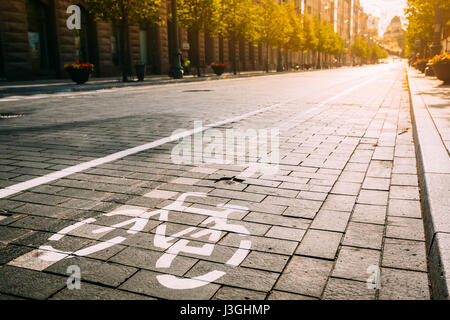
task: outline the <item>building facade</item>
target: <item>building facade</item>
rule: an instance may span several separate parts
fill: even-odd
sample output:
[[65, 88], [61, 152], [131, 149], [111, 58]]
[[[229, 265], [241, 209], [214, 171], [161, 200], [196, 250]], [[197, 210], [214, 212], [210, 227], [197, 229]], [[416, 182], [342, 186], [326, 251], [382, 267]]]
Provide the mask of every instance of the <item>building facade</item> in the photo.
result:
[[[96, 21], [89, 13], [83, 0], [9, 0], [0, 0], [0, 79], [15, 80], [67, 78], [64, 65], [76, 61], [76, 39], [79, 39], [80, 57], [83, 62], [89, 62], [95, 64], [95, 77], [115, 77], [120, 75], [119, 59], [118, 28], [110, 22]], [[163, 0], [160, 15], [163, 22], [160, 26], [148, 25], [129, 26], [130, 51], [133, 71], [135, 64], [146, 63], [148, 74], [168, 74], [173, 48], [174, 31], [169, 16], [171, 5], [170, 0]], [[224, 62], [230, 71], [232, 51], [228, 40], [201, 33], [190, 32], [179, 28], [179, 46], [185, 59], [190, 59], [193, 66], [200, 65], [204, 73], [212, 62]], [[351, 45], [350, 21], [351, 17], [352, 0], [295, 0], [297, 5], [302, 8], [302, 12], [311, 16], [316, 15], [322, 20], [326, 19], [335, 26], [335, 30]], [[235, 47], [239, 71], [265, 70], [266, 50], [260, 45], [255, 46], [241, 39]], [[67, 8], [76, 3], [81, 9], [81, 29], [77, 38], [74, 31], [67, 28], [66, 23], [68, 17]], [[269, 68], [275, 71], [280, 50], [272, 48], [269, 52]], [[292, 67], [299, 54], [283, 52], [284, 68]]]

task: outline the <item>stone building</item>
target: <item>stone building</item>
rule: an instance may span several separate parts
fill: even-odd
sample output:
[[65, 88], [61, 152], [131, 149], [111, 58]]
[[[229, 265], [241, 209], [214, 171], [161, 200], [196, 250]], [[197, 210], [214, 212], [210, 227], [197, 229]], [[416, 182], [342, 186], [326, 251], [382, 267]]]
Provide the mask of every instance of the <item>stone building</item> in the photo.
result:
[[[0, 79], [17, 80], [62, 78], [67, 77], [63, 64], [75, 62], [75, 33], [67, 28], [66, 21], [69, 15], [66, 11], [70, 5], [76, 4], [81, 8], [80, 53], [82, 62], [89, 62], [95, 64], [95, 77], [110, 77], [119, 75], [118, 38], [118, 30], [111, 22], [97, 21], [88, 13], [82, 0], [4, 0], [0, 0]], [[172, 49], [173, 28], [167, 14], [170, 9], [170, 0], [163, 0], [160, 16], [165, 23], [159, 27], [142, 25], [129, 27], [130, 48], [132, 64], [143, 62], [147, 64], [147, 74], [168, 74]], [[230, 47], [227, 40], [213, 37], [207, 34], [188, 32], [180, 28], [179, 45], [185, 58], [195, 59], [199, 50], [200, 64], [205, 71], [211, 62], [224, 62], [230, 67]], [[264, 50], [259, 46], [255, 46], [240, 40], [236, 49], [238, 56], [239, 70], [262, 70], [264, 65]], [[276, 59], [271, 59], [273, 64]]]

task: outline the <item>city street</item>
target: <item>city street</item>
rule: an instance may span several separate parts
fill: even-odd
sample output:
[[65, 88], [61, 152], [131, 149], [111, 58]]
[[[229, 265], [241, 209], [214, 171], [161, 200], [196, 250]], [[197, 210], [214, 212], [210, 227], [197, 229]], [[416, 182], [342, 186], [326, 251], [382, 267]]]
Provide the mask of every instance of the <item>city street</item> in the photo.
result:
[[[370, 66], [277, 74], [244, 78], [110, 89], [104, 90], [5, 97], [0, 99], [0, 206], [0, 299], [243, 299], [258, 300], [351, 299], [386, 300], [431, 298], [415, 150], [405, 61]], [[214, 130], [215, 134], [252, 129], [261, 138], [266, 133], [279, 132], [279, 145], [273, 144], [268, 152], [277, 156], [278, 172], [255, 168], [254, 163], [261, 162], [261, 154], [243, 163], [208, 163], [204, 158], [206, 138], [197, 145], [195, 137]], [[192, 136], [194, 141], [188, 163], [174, 163], [173, 150]], [[247, 156], [257, 145], [250, 142], [245, 144]]]

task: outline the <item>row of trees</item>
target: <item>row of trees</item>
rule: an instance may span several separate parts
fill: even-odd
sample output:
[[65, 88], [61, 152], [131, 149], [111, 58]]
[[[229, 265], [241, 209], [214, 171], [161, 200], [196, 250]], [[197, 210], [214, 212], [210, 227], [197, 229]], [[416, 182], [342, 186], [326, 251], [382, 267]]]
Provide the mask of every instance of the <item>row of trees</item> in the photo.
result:
[[372, 42], [368, 42], [360, 37], [356, 37], [355, 42], [351, 45], [350, 50], [353, 56], [357, 57], [364, 63], [374, 63], [381, 59], [388, 57], [388, 52], [382, 48], [376, 43]]
[[[435, 25], [436, 4], [438, 4], [441, 10], [442, 15], [441, 17], [442, 21], [441, 22], [444, 27], [450, 24], [450, 1], [438, 0], [407, 0], [407, 6], [405, 10], [405, 15], [407, 20], [406, 39], [406, 44], [405, 42], [406, 50], [405, 55], [410, 56], [412, 52], [419, 53], [422, 59], [430, 56], [430, 47], [433, 41], [433, 36]], [[416, 40], [419, 41], [419, 47], [416, 48]], [[418, 50], [421, 52], [416, 52]]]
[[[300, 15], [293, 2], [285, 2], [281, 5], [275, 0], [177, 0], [177, 7], [179, 24], [186, 29], [195, 33], [206, 32], [215, 37], [222, 37], [229, 40], [232, 53], [236, 52], [236, 44], [240, 38], [254, 44], [261, 44], [265, 46], [266, 54], [265, 69], [269, 71], [269, 48], [279, 48], [279, 52], [284, 51], [301, 52], [314, 51], [316, 64], [320, 67], [321, 55], [338, 57], [344, 53], [346, 45], [344, 39], [334, 32], [332, 24], [327, 21], [320, 21], [315, 15], [312, 20], [306, 15]], [[160, 11], [161, 0], [85, 0], [89, 11], [97, 20], [110, 20], [119, 27], [120, 61], [123, 72], [124, 82], [130, 72], [130, 48], [128, 36], [128, 25], [142, 23], [164, 24], [159, 15]], [[233, 73], [237, 72], [237, 56], [233, 53], [231, 58]], [[168, 20], [172, 19], [170, 12]], [[194, 61], [199, 61], [198, 57]]]

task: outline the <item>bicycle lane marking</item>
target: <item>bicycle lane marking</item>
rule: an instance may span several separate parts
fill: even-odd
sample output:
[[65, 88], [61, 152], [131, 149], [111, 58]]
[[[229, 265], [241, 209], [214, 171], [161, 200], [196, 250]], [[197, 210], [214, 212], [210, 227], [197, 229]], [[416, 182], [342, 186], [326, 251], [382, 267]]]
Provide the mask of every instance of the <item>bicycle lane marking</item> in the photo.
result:
[[[211, 256], [215, 248], [215, 244], [219, 241], [223, 231], [233, 232], [243, 237], [238, 247], [232, 256], [224, 263], [229, 266], [236, 267], [250, 254], [251, 241], [244, 238], [251, 234], [243, 225], [228, 223], [228, 216], [232, 213], [249, 211], [246, 207], [221, 204], [215, 205], [219, 210], [212, 210], [187, 206], [183, 204], [187, 197], [207, 197], [205, 193], [188, 192], [182, 194], [174, 201], [161, 209], [152, 210], [148, 208], [127, 205], [121, 206], [110, 212], [98, 216], [126, 216], [132, 218], [109, 226], [98, 226], [99, 228], [91, 230], [91, 234], [101, 234], [105, 236], [110, 232], [119, 229], [131, 235], [143, 231], [150, 218], [159, 215], [159, 220], [164, 222], [157, 226], [152, 245], [165, 250], [155, 264], [155, 268], [165, 270], [170, 268], [178, 254], [183, 253], [205, 256]], [[124, 242], [128, 237], [117, 236], [111, 239], [72, 252], [55, 249], [52, 245], [46, 244], [9, 262], [8, 265], [41, 271], [66, 258], [83, 257]], [[198, 288], [217, 280], [227, 273], [219, 270], [214, 270], [193, 278], [182, 278], [169, 274], [165, 274], [156, 276], [159, 283], [167, 288], [179, 290]], [[170, 211], [203, 215], [208, 217], [197, 227], [189, 226], [183, 230], [168, 236], [166, 229]], [[55, 245], [67, 235], [76, 236], [76, 230], [95, 222], [96, 218], [89, 218], [66, 227], [49, 237], [48, 241]], [[206, 243], [201, 247], [189, 245], [190, 240], [180, 238], [190, 233], [192, 238], [197, 239], [209, 235], [208, 240], [213, 243]], [[128, 230], [122, 228], [131, 224]]]

